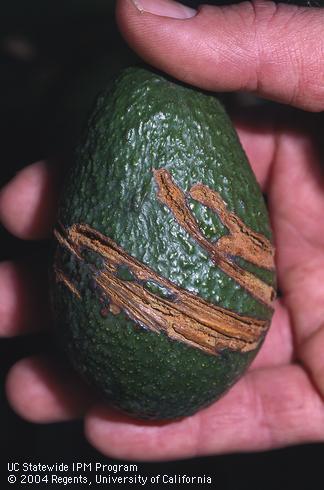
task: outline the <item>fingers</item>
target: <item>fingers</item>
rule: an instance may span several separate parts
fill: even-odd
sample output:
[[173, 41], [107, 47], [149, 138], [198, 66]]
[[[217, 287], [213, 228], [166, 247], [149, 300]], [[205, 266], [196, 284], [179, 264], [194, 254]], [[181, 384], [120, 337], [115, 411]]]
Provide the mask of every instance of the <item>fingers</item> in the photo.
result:
[[171, 460], [197, 456], [200, 449], [196, 444], [199, 439], [200, 423], [200, 415], [169, 422], [153, 422], [137, 420], [103, 406], [99, 406], [87, 414], [85, 421], [85, 433], [88, 440], [95, 448], [106, 456], [121, 459], [140, 461], [156, 461]]
[[[228, 452], [265, 450], [290, 444], [320, 441], [324, 440], [324, 406], [323, 401], [305, 372], [297, 365], [256, 370], [250, 372], [219, 401], [191, 417], [165, 422], [152, 422], [133, 419], [102, 405], [91, 408], [94, 402], [93, 394], [70, 374], [55, 363], [39, 358], [20, 360], [9, 373], [6, 385], [8, 398], [14, 410], [25, 419], [34, 422], [50, 422], [63, 421], [82, 416], [87, 412], [85, 426], [86, 434], [89, 440], [96, 448], [107, 456], [125, 459], [142, 460], [168, 460]], [[305, 356], [315, 354], [309, 349]]]
[[41, 239], [49, 236], [55, 219], [57, 205], [59, 181], [59, 172], [57, 166], [41, 161], [28, 166], [18, 173], [0, 192], [0, 220], [5, 227], [14, 235], [23, 239]]
[[71, 374], [58, 365], [58, 363], [44, 358], [28, 358], [17, 362], [10, 370], [7, 378], [6, 389], [8, 399], [13, 409], [22, 417], [27, 420], [32, 422], [45, 423], [63, 421], [77, 418], [83, 416], [88, 407], [92, 402], [93, 398], [89, 390], [77, 379]]
[[160, 461], [222, 453], [265, 450], [290, 444], [324, 440], [324, 406], [306, 374], [297, 366], [283, 367], [250, 372], [221, 399], [213, 405], [191, 417], [163, 423], [135, 421], [127, 416], [121, 415], [101, 407], [92, 409], [86, 419], [86, 435], [95, 448], [110, 457], [135, 460], [151, 461], [156, 460]]
[[320, 111], [324, 109], [324, 86], [323, 82], [324, 60], [323, 56], [324, 44], [323, 24], [324, 20], [324, 11], [281, 4], [265, 1], [249, 2], [223, 7], [203, 5], [195, 12], [186, 10], [170, 0], [119, 0], [117, 4], [117, 20], [122, 33], [133, 49], [147, 62], [181, 80], [208, 90], [219, 91], [245, 90], [276, 100], [309, 110]]
[[49, 320], [49, 310], [47, 293], [48, 289], [47, 284], [47, 271], [39, 267], [39, 263], [20, 264], [8, 261], [0, 263], [0, 337], [8, 337], [16, 335], [21, 335], [38, 330], [48, 324]]

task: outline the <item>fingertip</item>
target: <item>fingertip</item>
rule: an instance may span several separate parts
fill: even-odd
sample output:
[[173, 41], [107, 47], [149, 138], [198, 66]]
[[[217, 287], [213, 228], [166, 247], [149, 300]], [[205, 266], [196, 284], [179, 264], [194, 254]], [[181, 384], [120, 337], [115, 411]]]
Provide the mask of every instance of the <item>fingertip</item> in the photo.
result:
[[[144, 10], [140, 10], [135, 7], [133, 0], [118, 0], [116, 6], [116, 19], [120, 32], [130, 47], [147, 63], [187, 83], [195, 84], [195, 77], [192, 71], [192, 66], [195, 65], [195, 61], [192, 57], [189, 47], [196, 44], [198, 31], [197, 33], [189, 26], [181, 28], [184, 23], [192, 23], [198, 15], [185, 18], [187, 19], [172, 18], [168, 16], [154, 15]], [[201, 79], [201, 83], [196, 85], [203, 86], [203, 82]], [[205, 69], [204, 72], [208, 78], [208, 73]], [[179, 59], [179, 51], [183, 55]], [[204, 87], [208, 89], [208, 82]], [[176, 40], [174, 34], [177, 33]]]
[[49, 236], [55, 218], [57, 201], [58, 173], [56, 167], [44, 161], [40, 161], [26, 167], [17, 174], [0, 192], [0, 220], [4, 227], [11, 233], [21, 239], [41, 239]]
[[40, 423], [48, 423], [65, 421], [81, 417], [84, 413], [91, 402], [91, 398], [87, 391], [78, 381], [71, 379], [71, 376], [66, 373], [60, 373], [58, 366], [42, 358], [27, 358], [19, 361], [11, 368], [7, 376], [6, 385], [6, 392], [10, 405], [17, 414], [29, 422]]
[[59, 420], [61, 415], [57, 413], [55, 400], [54, 402], [55, 408], [53, 411], [53, 398], [48, 389], [48, 383], [40, 383], [40, 379], [46, 378], [46, 372], [35, 359], [30, 358], [18, 361], [9, 371], [6, 381], [6, 394], [9, 402], [14, 411], [21, 417], [30, 422], [40, 423], [49, 421], [55, 413], [55, 418]]
[[35, 264], [30, 264], [30, 268], [27, 264], [21, 264], [10, 261], [2, 261], [0, 265], [0, 337], [10, 337], [34, 332], [40, 329], [49, 322], [47, 290], [47, 275]]

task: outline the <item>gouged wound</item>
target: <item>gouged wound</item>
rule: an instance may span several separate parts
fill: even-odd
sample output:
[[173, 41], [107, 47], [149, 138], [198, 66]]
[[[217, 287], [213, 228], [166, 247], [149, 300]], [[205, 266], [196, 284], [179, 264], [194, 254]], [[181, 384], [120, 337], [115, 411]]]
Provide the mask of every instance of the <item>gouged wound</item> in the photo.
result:
[[[209, 303], [198, 296], [176, 285], [167, 279], [160, 276], [154, 271], [127, 253], [112, 240], [87, 225], [81, 224], [76, 224], [65, 230], [65, 239], [61, 243], [69, 242], [70, 248], [78, 258], [80, 248], [86, 248], [100, 254], [104, 260], [103, 270], [95, 274], [94, 279], [99, 287], [110, 300], [111, 306], [110, 310], [114, 315], [122, 311], [135, 322], [155, 332], [165, 332], [171, 339], [178, 340], [209, 353], [215, 355], [222, 349], [228, 348], [245, 352], [255, 349], [268, 326], [269, 322], [239, 315], [231, 311]], [[163, 297], [148, 290], [142, 281], [153, 281], [168, 289], [172, 295], [172, 299]], [[119, 278], [115, 271], [122, 265], [126, 266], [131, 270], [135, 280], [129, 281]]]
[[61, 282], [79, 299], [81, 299], [81, 296], [77, 288], [76, 287], [69, 279], [63, 271], [57, 268], [56, 267], [54, 271], [55, 273], [56, 282], [58, 283]]
[[[111, 239], [86, 224], [75, 224], [65, 230], [62, 226], [55, 230], [55, 236], [61, 247], [65, 248], [77, 258], [83, 260], [81, 250], [87, 249], [100, 255], [103, 260], [103, 267], [93, 275], [93, 280], [109, 301], [109, 308], [102, 313], [116, 315], [123, 312], [136, 323], [154, 332], [164, 332], [168, 337], [199, 349], [209, 354], [216, 355], [223, 349], [247, 352], [255, 349], [263, 337], [269, 325], [268, 321], [238, 314], [232, 311], [210, 303], [196, 295], [176, 285], [130, 255]], [[263, 235], [256, 233], [245, 225], [235, 214], [228, 211], [225, 203], [218, 193], [201, 184], [197, 184], [190, 189], [190, 196], [218, 214], [223, 223], [229, 229], [229, 234], [212, 243], [202, 233], [196, 220], [188, 206], [183, 192], [174, 182], [166, 169], [154, 170], [154, 176], [157, 186], [157, 197], [172, 213], [176, 220], [209, 254], [212, 261], [256, 298], [271, 307], [275, 292], [271, 287], [232, 261], [229, 256], [238, 256], [261, 267], [271, 270], [273, 266], [273, 246]], [[80, 299], [81, 295], [74, 285], [58, 267], [56, 273], [57, 281], [63, 282], [68, 289]], [[146, 283], [153, 283], [168, 291], [168, 295], [163, 295], [146, 287]], [[129, 271], [133, 277], [131, 281], [118, 274], [122, 267]]]
[[181, 227], [207, 252], [214, 263], [259, 301], [271, 307], [275, 293], [273, 287], [267, 284], [253, 274], [239, 266], [232, 260], [233, 256], [238, 256], [262, 268], [273, 270], [274, 266], [274, 250], [272, 244], [262, 235], [255, 232], [245, 225], [235, 214], [228, 211], [225, 203], [218, 193], [201, 184], [197, 184], [190, 189], [189, 193], [191, 197], [218, 214], [222, 222], [229, 229], [229, 235], [224, 236], [215, 242], [209, 241], [204, 235], [186, 201], [185, 195], [173, 180], [169, 172], [165, 169], [153, 170], [158, 190], [157, 197], [171, 212]]

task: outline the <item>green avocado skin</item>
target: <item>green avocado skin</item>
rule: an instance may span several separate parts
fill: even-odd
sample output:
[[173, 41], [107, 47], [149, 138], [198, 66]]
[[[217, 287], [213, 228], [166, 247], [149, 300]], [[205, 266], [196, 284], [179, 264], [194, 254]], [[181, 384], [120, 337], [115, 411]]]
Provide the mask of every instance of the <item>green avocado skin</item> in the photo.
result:
[[[273, 311], [253, 297], [213, 263], [207, 253], [177, 222], [169, 209], [158, 200], [152, 169], [166, 168], [179, 187], [186, 192], [195, 184], [200, 182], [219, 192], [227, 205], [247, 226], [271, 239], [271, 231], [263, 198], [231, 122], [217, 98], [168, 79], [146, 68], [127, 68], [98, 99], [81, 142], [77, 146], [74, 163], [67, 178], [60, 203], [58, 219], [65, 229], [76, 223], [87, 224], [113, 240], [129, 254], [175, 284], [213, 303], [241, 314], [269, 321]], [[105, 302], [93, 282], [94, 267], [100, 272], [102, 258], [94, 253], [89, 253], [81, 261], [56, 242], [54, 253], [59, 256], [65, 272], [78, 289], [81, 299], [52, 275], [51, 299], [56, 333], [73, 366], [90, 385], [98, 390], [111, 404], [136, 417], [152, 419], [168, 419], [192, 414], [221, 396], [243, 373], [256, 355], [258, 349], [246, 353], [224, 349], [215, 356], [137, 324], [122, 311], [118, 314], [101, 314]], [[228, 232], [217, 215], [195, 201], [188, 200], [200, 228], [208, 239], [215, 240]], [[247, 263], [246, 267], [269, 284], [275, 286], [275, 274]]]

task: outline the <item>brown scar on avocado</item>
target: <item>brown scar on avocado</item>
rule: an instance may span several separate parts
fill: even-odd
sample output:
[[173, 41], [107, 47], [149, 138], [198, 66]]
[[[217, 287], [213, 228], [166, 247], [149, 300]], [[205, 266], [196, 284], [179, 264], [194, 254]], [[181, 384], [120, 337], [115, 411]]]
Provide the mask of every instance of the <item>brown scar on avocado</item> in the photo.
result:
[[[253, 351], [262, 340], [269, 326], [269, 321], [242, 315], [208, 302], [196, 295], [176, 285], [130, 255], [111, 239], [86, 224], [74, 224], [68, 228], [55, 229], [54, 234], [60, 244], [80, 260], [84, 260], [81, 251], [85, 248], [100, 255], [103, 260], [102, 268], [96, 271], [93, 278], [96, 284], [110, 301], [109, 311], [116, 316], [122, 311], [137, 324], [156, 332], [164, 332], [169, 338], [183, 342], [214, 356], [224, 349], [245, 352]], [[212, 243], [204, 237], [187, 203], [185, 194], [175, 183], [167, 169], [153, 170], [157, 191], [157, 197], [172, 213], [177, 222], [207, 251], [212, 261], [252, 295], [270, 308], [275, 295], [274, 289], [251, 273], [243, 269], [232, 261], [231, 256], [238, 256], [260, 267], [270, 270], [274, 267], [274, 250], [269, 240], [249, 228], [233, 213], [228, 211], [225, 203], [217, 192], [202, 184], [196, 184], [188, 191], [191, 197], [218, 214], [223, 223], [229, 229], [229, 234]], [[57, 266], [56, 268], [56, 281], [64, 283], [80, 300], [81, 296], [77, 288]], [[168, 296], [162, 296], [147, 289], [145, 283], [152, 282], [168, 291]], [[133, 276], [133, 280], [123, 279], [118, 272], [121, 267], [127, 268]]]
[[238, 256], [262, 268], [274, 271], [274, 248], [269, 240], [261, 234], [255, 232], [246, 226], [235, 214], [228, 211], [225, 203], [217, 192], [202, 184], [196, 184], [189, 190], [189, 196], [218, 214], [222, 222], [229, 229], [229, 234], [222, 237], [215, 242], [211, 242], [204, 236], [187, 203], [185, 194], [174, 182], [169, 172], [165, 169], [153, 170], [158, 190], [158, 198], [171, 212], [180, 225], [208, 254], [214, 263], [259, 301], [270, 307], [275, 297], [275, 290], [256, 276], [240, 267], [232, 260], [230, 256]]

